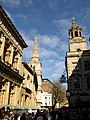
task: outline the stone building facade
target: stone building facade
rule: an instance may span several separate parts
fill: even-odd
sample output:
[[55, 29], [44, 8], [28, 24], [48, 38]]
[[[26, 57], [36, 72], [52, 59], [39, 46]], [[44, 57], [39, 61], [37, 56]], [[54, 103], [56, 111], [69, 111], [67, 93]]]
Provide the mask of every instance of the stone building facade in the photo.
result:
[[[42, 86], [41, 79], [42, 74], [41, 70], [41, 66], [40, 60], [37, 60], [36, 58], [34, 59], [34, 55], [32, 58], [37, 61], [38, 62], [34, 62], [34, 66], [33, 66], [33, 63], [29, 64], [25, 62], [22, 61], [23, 51], [23, 49], [27, 47], [27, 45], [20, 34], [19, 33], [16, 29], [15, 27], [8, 16], [5, 12], [1, 5], [0, 7], [0, 105], [5, 105], [9, 104], [15, 106], [26, 106], [41, 107], [40, 100], [41, 84]], [[34, 53], [32, 54], [37, 55], [38, 50], [36, 50], [36, 54], [34, 50]], [[37, 69], [33, 67], [35, 67], [36, 66], [38, 66]], [[36, 46], [36, 41], [35, 44]], [[39, 67], [38, 65], [39, 63]], [[37, 101], [38, 100], [40, 101]], [[39, 57], [38, 58], [39, 59]]]
[[70, 107], [80, 107], [84, 108], [85, 106], [85, 108], [90, 107], [89, 105], [90, 99], [90, 50], [88, 50], [85, 36], [84, 37], [82, 33], [82, 29], [76, 22], [74, 17], [72, 20], [72, 25], [69, 30], [69, 50], [66, 54], [66, 68], [67, 72], [68, 88], [69, 92], [70, 90], [69, 103], [70, 103]]

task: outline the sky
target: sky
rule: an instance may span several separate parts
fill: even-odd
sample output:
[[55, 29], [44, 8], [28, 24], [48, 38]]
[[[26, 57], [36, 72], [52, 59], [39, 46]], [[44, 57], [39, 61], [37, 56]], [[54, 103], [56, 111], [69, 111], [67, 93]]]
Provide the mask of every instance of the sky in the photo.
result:
[[36, 36], [38, 40], [38, 45], [39, 55], [42, 66], [42, 77], [43, 79], [47, 78], [52, 81], [59, 79], [64, 71], [65, 71], [65, 59], [66, 53], [68, 50], [68, 43], [69, 39], [68, 30], [72, 24], [72, 17], [75, 17], [76, 22], [82, 27], [83, 31], [83, 35], [85, 35], [87, 40], [88, 48], [89, 50], [90, 46], [89, 38], [90, 34], [90, 0], [0, 0], [0, 3], [3, 8], [6, 12], [18, 31], [22, 36], [25, 41], [28, 45], [28, 47], [24, 49], [23, 54], [23, 61], [27, 62], [31, 59], [33, 51], [34, 39]]

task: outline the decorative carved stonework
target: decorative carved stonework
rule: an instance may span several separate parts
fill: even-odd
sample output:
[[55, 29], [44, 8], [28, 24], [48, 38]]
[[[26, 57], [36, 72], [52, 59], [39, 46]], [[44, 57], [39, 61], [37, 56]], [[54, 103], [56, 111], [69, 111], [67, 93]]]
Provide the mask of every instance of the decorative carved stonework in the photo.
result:
[[[1, 27], [5, 32], [6, 36], [8, 36], [8, 37], [13, 45], [19, 50], [22, 55], [22, 49], [18, 43], [8, 30], [0, 20], [1, 26]], [[14, 43], [12, 43], [12, 42], [13, 42]]]

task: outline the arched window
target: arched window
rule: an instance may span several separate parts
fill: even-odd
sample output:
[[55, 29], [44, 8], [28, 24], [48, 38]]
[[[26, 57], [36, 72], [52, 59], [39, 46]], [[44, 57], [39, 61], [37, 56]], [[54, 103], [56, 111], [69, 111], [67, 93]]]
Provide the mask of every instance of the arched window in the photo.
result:
[[80, 36], [81, 38], [81, 32], [79, 32]]
[[77, 50], [78, 52], [82, 50], [80, 49], [79, 47]]
[[71, 35], [73, 39], [73, 32], [71, 32]]
[[78, 37], [78, 33], [79, 32], [75, 31], [75, 37]]

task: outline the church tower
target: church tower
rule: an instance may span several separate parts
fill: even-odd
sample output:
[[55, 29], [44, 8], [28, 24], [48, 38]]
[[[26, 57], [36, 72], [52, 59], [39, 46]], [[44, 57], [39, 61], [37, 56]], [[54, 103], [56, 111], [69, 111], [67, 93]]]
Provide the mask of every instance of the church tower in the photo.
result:
[[38, 53], [38, 46], [37, 37], [35, 37], [34, 43], [33, 54], [31, 60], [30, 62], [29, 60], [29, 66], [33, 68], [32, 69], [36, 72], [38, 83], [38, 88], [36, 92], [36, 103], [37, 107], [41, 107], [41, 92], [42, 88], [41, 90], [42, 84], [42, 65], [41, 65]]
[[69, 31], [69, 50], [66, 55], [67, 59], [67, 69], [68, 75], [67, 73], [68, 78], [71, 76], [72, 72], [75, 68], [77, 64], [79, 59], [82, 55], [83, 51], [87, 50], [87, 45], [85, 36], [83, 36], [82, 32], [82, 28], [77, 24], [74, 17], [72, 19], [72, 25], [69, 30], [68, 33]]
[[78, 100], [82, 101], [82, 105], [83, 104], [85, 100], [86, 102], [87, 100], [87, 103], [90, 98], [90, 96], [87, 95], [90, 93], [88, 89], [90, 89], [90, 74], [89, 76], [90, 68], [90, 50], [87, 49], [87, 45], [85, 36], [83, 36], [82, 32], [82, 28], [76, 23], [75, 18], [72, 18], [72, 25], [68, 31], [69, 33], [69, 50], [66, 54], [66, 67], [67, 75], [68, 85], [68, 89], [70, 92], [70, 98], [69, 100], [70, 106], [74, 106], [74, 107], [78, 106], [79, 107], [77, 103], [78, 103]]
[[76, 22], [74, 16], [72, 19], [72, 25], [69, 30], [69, 43], [70, 41], [69, 46], [69, 51], [75, 52], [76, 51], [88, 50], [87, 49], [86, 39], [85, 36], [82, 35], [82, 29]]

